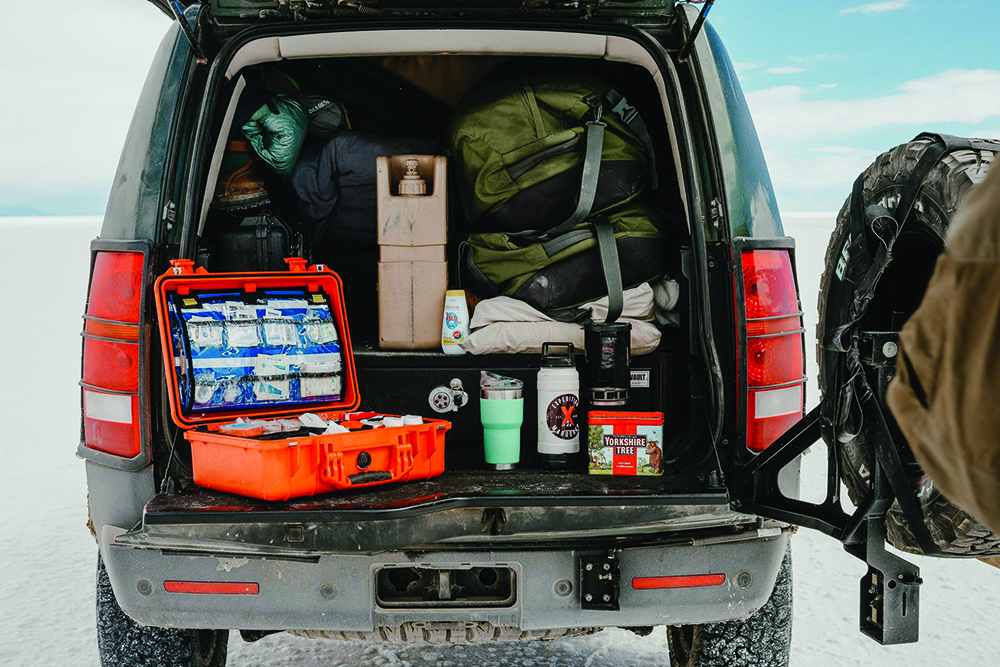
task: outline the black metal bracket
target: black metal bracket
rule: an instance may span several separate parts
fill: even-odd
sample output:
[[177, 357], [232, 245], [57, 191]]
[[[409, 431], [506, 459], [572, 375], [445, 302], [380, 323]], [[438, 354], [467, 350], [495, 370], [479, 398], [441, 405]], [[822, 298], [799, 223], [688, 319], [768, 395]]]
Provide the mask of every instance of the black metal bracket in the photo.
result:
[[872, 473], [872, 488], [865, 518], [866, 529], [863, 542], [844, 545], [848, 552], [867, 563], [868, 571], [860, 581], [860, 632], [884, 645], [891, 645], [917, 642], [919, 637], [919, 588], [922, 582], [918, 567], [885, 549], [886, 535], [885, 516], [894, 499], [893, 494], [880, 462], [876, 459]]
[[[866, 563], [870, 569], [861, 582], [860, 632], [885, 645], [917, 642], [919, 623], [919, 568], [886, 550], [885, 514], [897, 496], [916, 533], [927, 532], [916, 497], [910, 490], [903, 468], [876, 398], [861, 378], [861, 409], [868, 423], [866, 433], [873, 444], [876, 455], [871, 477], [871, 491], [851, 515], [843, 511], [840, 500], [840, 461], [839, 442], [827, 447], [827, 496], [821, 503], [812, 503], [788, 497], [779, 488], [779, 474], [783, 468], [821, 439], [821, 407], [815, 408], [759, 456], [744, 466], [742, 472], [743, 496], [741, 510], [817, 530], [842, 542], [848, 552]], [[914, 522], [910, 512], [915, 510], [918, 518]]]
[[581, 594], [581, 608], [587, 610], [619, 610], [619, 600], [620, 576], [617, 558], [613, 550], [603, 554], [580, 556]]

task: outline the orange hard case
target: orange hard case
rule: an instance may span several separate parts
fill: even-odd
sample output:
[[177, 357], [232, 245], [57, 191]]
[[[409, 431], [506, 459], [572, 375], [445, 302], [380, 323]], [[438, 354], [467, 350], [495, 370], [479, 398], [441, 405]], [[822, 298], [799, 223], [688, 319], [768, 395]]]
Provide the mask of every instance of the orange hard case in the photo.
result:
[[[309, 410], [328, 420], [357, 410], [360, 399], [340, 276], [321, 265], [308, 266], [304, 259], [290, 258], [288, 272], [213, 274], [194, 266], [190, 260], [173, 260], [171, 268], [157, 279], [154, 290], [171, 416], [190, 444], [194, 482], [199, 486], [272, 501], [438, 476], [444, 471], [444, 437], [451, 425], [448, 421], [427, 419], [420, 425], [389, 427], [345, 433], [267, 440], [221, 434], [218, 427], [239, 417], [258, 419], [295, 417]], [[213, 290], [237, 290], [250, 293], [275, 288], [297, 288], [323, 292], [329, 297], [331, 313], [339, 333], [343, 363], [343, 397], [335, 402], [293, 406], [274, 406], [186, 413], [182, 410], [175, 368], [167, 304], [170, 295]]]

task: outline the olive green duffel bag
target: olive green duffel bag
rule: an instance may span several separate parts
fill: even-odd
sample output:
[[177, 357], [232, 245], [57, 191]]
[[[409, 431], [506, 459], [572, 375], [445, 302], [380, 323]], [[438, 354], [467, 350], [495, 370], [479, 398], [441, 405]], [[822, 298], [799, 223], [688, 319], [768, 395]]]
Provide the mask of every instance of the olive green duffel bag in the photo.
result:
[[634, 198], [648, 184], [656, 187], [651, 141], [640, 114], [602, 78], [539, 64], [526, 74], [527, 68], [508, 63], [499, 66], [463, 98], [450, 125], [448, 143], [454, 171], [469, 223], [478, 230], [499, 231], [539, 238], [554, 237], [575, 227], [589, 216]]
[[637, 200], [607, 213], [594, 215], [592, 220], [550, 240], [525, 243], [523, 239], [501, 232], [471, 234], [461, 247], [462, 274], [475, 292], [484, 297], [503, 295], [519, 299], [559, 319], [572, 318], [573, 307], [609, 294], [608, 321], [615, 321], [622, 310], [622, 291], [665, 274], [667, 253], [660, 229], [662, 225], [659, 213], [643, 202]]

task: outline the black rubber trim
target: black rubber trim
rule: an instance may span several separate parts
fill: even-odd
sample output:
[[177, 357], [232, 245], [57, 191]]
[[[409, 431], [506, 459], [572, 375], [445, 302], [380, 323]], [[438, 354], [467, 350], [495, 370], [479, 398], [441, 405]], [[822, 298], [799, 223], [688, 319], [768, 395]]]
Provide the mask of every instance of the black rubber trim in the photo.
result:
[[444, 511], [472, 508], [549, 507], [655, 506], [714, 505], [728, 505], [729, 499], [725, 489], [715, 492], [661, 495], [643, 494], [588, 496], [524, 496], [498, 495], [490, 497], [456, 497], [437, 499], [403, 506], [378, 509], [308, 510], [289, 510], [284, 504], [272, 510], [236, 510], [231, 509], [167, 512], [145, 512], [143, 525], [246, 523], [276, 523], [373, 521], [403, 519]]

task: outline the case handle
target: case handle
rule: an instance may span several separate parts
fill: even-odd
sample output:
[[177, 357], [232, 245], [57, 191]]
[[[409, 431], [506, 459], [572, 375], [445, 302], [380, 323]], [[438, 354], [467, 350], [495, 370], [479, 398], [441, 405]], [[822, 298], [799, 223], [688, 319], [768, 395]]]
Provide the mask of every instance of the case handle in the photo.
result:
[[366, 470], [348, 475], [344, 465], [344, 452], [333, 449], [333, 445], [324, 444], [323, 464], [320, 471], [320, 477], [323, 482], [341, 488], [353, 485], [360, 485], [381, 482], [399, 481], [409, 474], [414, 465], [413, 452], [413, 446], [408, 442], [398, 442], [393, 445], [390, 460], [390, 469], [384, 471]]

